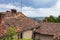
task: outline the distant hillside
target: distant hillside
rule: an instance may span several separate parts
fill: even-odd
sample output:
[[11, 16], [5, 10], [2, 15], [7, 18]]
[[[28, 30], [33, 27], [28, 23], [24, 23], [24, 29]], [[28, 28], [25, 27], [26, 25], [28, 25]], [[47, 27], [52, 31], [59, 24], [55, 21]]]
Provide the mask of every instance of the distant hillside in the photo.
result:
[[35, 20], [42, 20], [46, 17], [29, 17]]
[[42, 21], [45, 17], [28, 17], [38, 22]]

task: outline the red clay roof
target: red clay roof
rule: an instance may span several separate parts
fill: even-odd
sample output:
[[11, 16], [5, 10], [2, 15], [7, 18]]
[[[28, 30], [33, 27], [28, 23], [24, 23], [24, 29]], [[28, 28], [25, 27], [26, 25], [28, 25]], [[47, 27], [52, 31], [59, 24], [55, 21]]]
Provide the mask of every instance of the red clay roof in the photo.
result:
[[60, 32], [60, 23], [39, 23], [41, 27], [36, 30], [36, 32], [42, 34], [53, 35], [57, 33], [59, 34]]

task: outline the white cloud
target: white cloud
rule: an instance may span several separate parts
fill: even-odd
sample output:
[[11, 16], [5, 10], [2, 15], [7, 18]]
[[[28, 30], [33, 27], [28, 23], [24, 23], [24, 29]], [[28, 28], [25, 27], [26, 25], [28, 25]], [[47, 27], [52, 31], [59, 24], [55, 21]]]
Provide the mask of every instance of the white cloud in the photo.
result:
[[37, 17], [42, 16], [48, 16], [52, 15], [56, 17], [59, 15], [60, 15], [60, 0], [58, 0], [56, 4], [57, 5], [52, 6], [54, 7], [48, 8], [39, 8], [37, 9], [29, 7], [23, 7], [23, 9], [22, 9], [24, 14], [27, 16], [34, 17], [39, 16]]
[[31, 17], [35, 16], [33, 17], [38, 16], [36, 12], [37, 12], [36, 9], [29, 7], [22, 7], [22, 12], [27, 16]]
[[8, 9], [12, 8], [16, 8], [17, 7], [11, 4], [0, 4], [0, 8], [10, 8]]
[[0, 11], [3, 11], [3, 9], [5, 9], [4, 12], [6, 9], [17, 9], [19, 12], [21, 10], [19, 6], [18, 7], [9, 3], [10, 4], [0, 4]]
[[55, 8], [60, 9], [60, 0], [58, 0], [55, 6]]

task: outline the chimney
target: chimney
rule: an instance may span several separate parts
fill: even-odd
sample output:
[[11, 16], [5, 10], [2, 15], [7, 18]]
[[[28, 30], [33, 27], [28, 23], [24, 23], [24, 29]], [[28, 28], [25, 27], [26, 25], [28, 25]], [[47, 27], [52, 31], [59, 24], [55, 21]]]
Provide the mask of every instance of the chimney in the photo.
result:
[[12, 16], [17, 15], [17, 10], [15, 9], [11, 9]]
[[11, 12], [7, 10], [6, 12]]
[[4, 13], [0, 13], [0, 24], [4, 23], [5, 15]]

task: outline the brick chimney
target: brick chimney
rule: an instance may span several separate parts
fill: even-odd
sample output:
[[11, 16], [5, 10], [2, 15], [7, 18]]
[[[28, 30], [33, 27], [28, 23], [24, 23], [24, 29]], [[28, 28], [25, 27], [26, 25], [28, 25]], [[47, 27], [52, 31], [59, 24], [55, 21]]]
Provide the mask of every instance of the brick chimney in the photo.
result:
[[12, 16], [18, 15], [17, 14], [17, 10], [15, 9], [11, 9]]
[[4, 13], [0, 13], [0, 25], [4, 23], [5, 15]]

